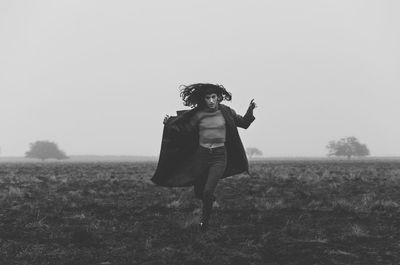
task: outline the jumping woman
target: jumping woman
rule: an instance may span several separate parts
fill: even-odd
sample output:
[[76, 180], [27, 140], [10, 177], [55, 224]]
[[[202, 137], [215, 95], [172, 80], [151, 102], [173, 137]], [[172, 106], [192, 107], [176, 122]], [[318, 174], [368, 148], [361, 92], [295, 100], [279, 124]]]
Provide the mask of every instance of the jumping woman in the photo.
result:
[[164, 121], [164, 127], [160, 155], [156, 171], [151, 180], [156, 184], [169, 187], [177, 187], [194, 186], [194, 196], [202, 201], [202, 216], [199, 224], [202, 231], [207, 230], [212, 210], [213, 203], [216, 199], [214, 194], [218, 181], [223, 178], [248, 171], [248, 161], [237, 127], [247, 129], [255, 119], [253, 111], [256, 106], [253, 98], [250, 103], [245, 116], [238, 115], [232, 108], [220, 103], [224, 100], [231, 101], [232, 95], [221, 85], [202, 83], [198, 83], [182, 87], [180, 94], [184, 105], [192, 108], [190, 110], [182, 111], [177, 111], [177, 116], [165, 116]]

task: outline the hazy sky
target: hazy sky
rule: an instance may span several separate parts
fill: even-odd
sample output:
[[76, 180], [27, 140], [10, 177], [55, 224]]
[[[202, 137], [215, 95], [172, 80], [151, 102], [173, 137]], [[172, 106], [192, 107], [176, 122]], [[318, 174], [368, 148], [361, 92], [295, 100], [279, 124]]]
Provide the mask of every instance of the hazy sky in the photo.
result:
[[243, 115], [252, 97], [259, 107], [255, 109], [256, 120], [248, 130], [239, 129], [245, 146], [255, 146], [262, 150], [265, 156], [313, 156], [326, 155], [326, 143], [348, 136], [355, 136], [369, 147], [372, 155], [400, 155], [400, 0], [289, 0], [283, 1], [181, 0], [138, 1], [74, 0], [34, 0], [30, 1], [2, 0], [0, 4], [0, 143], [2, 156], [23, 156], [30, 143], [39, 140], [55, 141], [67, 154], [159, 155], [163, 116], [184, 108], [179, 97], [179, 85], [199, 82], [222, 83], [233, 95], [233, 100], [227, 104]]

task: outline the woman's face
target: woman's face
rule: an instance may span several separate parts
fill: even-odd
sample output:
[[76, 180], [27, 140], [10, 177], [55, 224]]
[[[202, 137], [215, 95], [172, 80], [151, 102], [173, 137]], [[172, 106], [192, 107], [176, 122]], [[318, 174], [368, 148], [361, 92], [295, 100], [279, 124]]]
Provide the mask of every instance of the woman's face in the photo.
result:
[[216, 109], [218, 106], [219, 100], [218, 102], [218, 97], [216, 93], [211, 93], [213, 94], [206, 94], [205, 97], [205, 102], [207, 107], [211, 109]]

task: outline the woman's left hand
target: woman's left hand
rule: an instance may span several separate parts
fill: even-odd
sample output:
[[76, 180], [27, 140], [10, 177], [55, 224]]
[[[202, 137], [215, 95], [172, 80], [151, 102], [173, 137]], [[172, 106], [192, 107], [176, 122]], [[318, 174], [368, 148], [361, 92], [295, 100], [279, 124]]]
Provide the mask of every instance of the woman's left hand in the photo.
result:
[[257, 106], [255, 102], [254, 103], [254, 99], [252, 99], [249, 105], [249, 110], [251, 110], [251, 111], [255, 109]]

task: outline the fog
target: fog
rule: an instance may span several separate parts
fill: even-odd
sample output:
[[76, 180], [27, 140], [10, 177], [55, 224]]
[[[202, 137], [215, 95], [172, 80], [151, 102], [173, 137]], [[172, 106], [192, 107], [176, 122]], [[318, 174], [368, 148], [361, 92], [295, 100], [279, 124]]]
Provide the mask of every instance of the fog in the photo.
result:
[[0, 138], [1, 156], [22, 156], [29, 148], [29, 143], [39, 140], [52, 140], [69, 155], [95, 154], [100, 155], [134, 155], [157, 156], [160, 149], [163, 116], [185, 108], [179, 96], [179, 85], [201, 82], [222, 84], [233, 94], [233, 101], [225, 103], [244, 115], [251, 98], [259, 105], [254, 112], [257, 120], [246, 130], [239, 129], [245, 147], [258, 147], [267, 156], [325, 156], [327, 142], [349, 136], [354, 136], [367, 145], [374, 156], [400, 155], [399, 95], [400, 75], [400, 21], [399, 15], [400, 1], [341, 0], [335, 1], [306, 0], [268, 1], [132, 1], [78, 0], [58, 1], [45, 0], [27, 1], [3, 0], [0, 5]]

